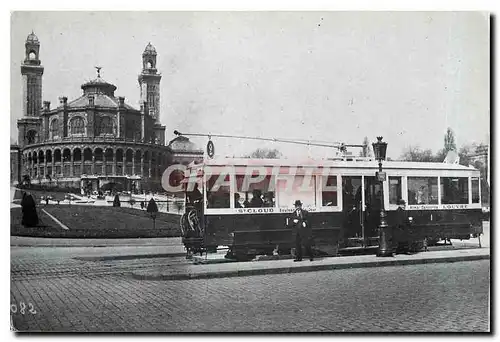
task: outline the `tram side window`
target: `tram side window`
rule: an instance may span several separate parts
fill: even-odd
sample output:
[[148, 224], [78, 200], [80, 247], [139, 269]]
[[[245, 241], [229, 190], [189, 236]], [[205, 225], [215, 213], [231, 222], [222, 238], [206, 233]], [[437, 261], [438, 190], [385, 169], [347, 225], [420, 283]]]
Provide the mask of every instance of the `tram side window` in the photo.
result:
[[402, 185], [401, 177], [389, 177], [389, 203], [392, 204], [398, 204], [398, 200], [403, 198], [402, 197]]
[[[316, 207], [316, 195], [315, 176], [310, 177], [300, 176], [296, 176], [294, 177], [284, 177], [277, 180], [277, 194], [278, 204], [280, 208], [293, 208], [295, 200], [300, 200], [304, 207]], [[306, 182], [308, 178], [310, 181]]]
[[207, 181], [207, 208], [230, 208], [230, 188], [228, 184], [230, 179], [229, 175], [224, 176], [224, 182], [220, 179], [221, 175], [212, 175]]
[[472, 203], [480, 203], [479, 188], [479, 178], [475, 177], [477, 178], [471, 178], [471, 184], [472, 190], [471, 188], [472, 199]]
[[408, 205], [423, 204], [438, 204], [438, 190], [437, 177], [408, 177]]
[[237, 175], [236, 178], [235, 204], [235, 208], [248, 208], [271, 207], [275, 207], [275, 197], [273, 180], [272, 176], [267, 176], [262, 180], [256, 183], [251, 180], [257, 178], [258, 175], [253, 176]]
[[468, 177], [441, 177], [441, 200], [442, 204], [468, 204]]
[[335, 175], [331, 175], [329, 176], [324, 176], [322, 180], [322, 206], [337, 206], [337, 176]]

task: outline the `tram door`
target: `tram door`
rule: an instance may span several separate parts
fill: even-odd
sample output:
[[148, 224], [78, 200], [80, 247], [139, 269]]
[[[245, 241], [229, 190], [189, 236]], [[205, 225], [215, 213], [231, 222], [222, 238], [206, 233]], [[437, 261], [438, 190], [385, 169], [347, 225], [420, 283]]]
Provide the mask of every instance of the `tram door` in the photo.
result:
[[344, 231], [345, 233], [344, 238], [362, 238], [363, 230], [362, 226], [363, 222], [362, 217], [363, 217], [362, 206], [362, 176], [342, 176], [342, 189], [343, 193], [342, 197], [343, 201], [344, 223]]
[[364, 213], [364, 219], [363, 226], [364, 224], [365, 241], [368, 242], [375, 239], [370, 239], [378, 236], [378, 227], [380, 218], [381, 200], [381, 185], [379, 181], [373, 176], [364, 176], [364, 191], [365, 193], [364, 198], [365, 202]]

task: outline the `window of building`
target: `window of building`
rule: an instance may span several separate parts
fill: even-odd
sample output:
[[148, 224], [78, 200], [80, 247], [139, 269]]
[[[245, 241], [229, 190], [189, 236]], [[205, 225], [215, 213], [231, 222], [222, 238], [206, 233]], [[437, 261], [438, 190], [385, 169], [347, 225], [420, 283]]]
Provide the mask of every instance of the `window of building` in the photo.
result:
[[109, 134], [113, 134], [113, 125], [112, 121], [110, 117], [105, 116], [100, 119], [99, 128], [99, 133], [100, 135]]
[[479, 179], [478, 177], [474, 177], [472, 178], [471, 179], [471, 187], [472, 203], [480, 203], [479, 184], [480, 184]]
[[102, 164], [96, 164], [94, 167], [94, 173], [98, 175], [102, 175]]
[[116, 175], [122, 175], [123, 173], [123, 166], [121, 164], [117, 164], [116, 167]]
[[266, 176], [262, 181], [254, 182], [258, 178], [262, 178], [258, 175], [237, 175], [236, 178], [235, 204], [235, 208], [248, 208], [271, 207], [275, 207], [275, 198], [274, 185], [272, 182], [272, 176]]
[[112, 175], [112, 165], [106, 165], [106, 175]]
[[287, 176], [278, 178], [276, 188], [278, 204], [279, 208], [293, 208], [296, 200], [300, 200], [304, 207], [316, 207], [316, 191], [315, 176], [305, 176], [285, 177]]
[[92, 174], [91, 169], [91, 165], [84, 165], [83, 173], [87, 175]]
[[63, 168], [63, 176], [65, 177], [69, 177], [70, 175], [70, 165], [64, 165]]
[[55, 171], [57, 175], [61, 175], [61, 166], [56, 166], [55, 169], [57, 171]]
[[402, 197], [402, 182], [401, 177], [389, 177], [389, 203], [392, 204], [398, 204], [398, 200], [403, 198]]
[[80, 117], [76, 117], [72, 119], [70, 123], [70, 128], [71, 134], [83, 134], [85, 133], [85, 129], [84, 120]]
[[57, 119], [55, 119], [51, 121], [50, 128], [50, 136], [51, 138], [55, 138], [59, 136], [59, 120]]
[[468, 177], [441, 177], [441, 204], [468, 204]]
[[73, 171], [74, 175], [74, 176], [78, 177], [81, 176], [81, 165], [74, 165]]
[[207, 208], [230, 208], [230, 188], [229, 184], [230, 178], [229, 174], [224, 175], [213, 175], [208, 178], [206, 186], [207, 192]]
[[438, 190], [437, 177], [408, 177], [408, 205], [423, 204], [438, 204]]
[[26, 136], [27, 144], [33, 144], [37, 142], [37, 132], [33, 130], [31, 130], [27, 132]]
[[337, 176], [335, 175], [330, 175], [328, 176], [323, 176], [322, 179], [322, 206], [336, 206], [338, 205], [337, 200]]
[[125, 167], [125, 173], [128, 175], [132, 175], [132, 165], [128, 165], [128, 163]]

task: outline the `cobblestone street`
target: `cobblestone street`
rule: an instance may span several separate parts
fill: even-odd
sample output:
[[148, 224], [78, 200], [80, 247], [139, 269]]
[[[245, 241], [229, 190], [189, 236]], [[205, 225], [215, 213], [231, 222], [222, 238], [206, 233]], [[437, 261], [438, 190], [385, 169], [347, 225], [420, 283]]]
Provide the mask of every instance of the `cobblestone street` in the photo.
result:
[[11, 304], [12, 320], [16, 329], [23, 331], [101, 331], [132, 332], [155, 331], [159, 332], [194, 331], [369, 331], [489, 331], [489, 260], [452, 263], [341, 270], [304, 273], [201, 280], [171, 281], [143, 281], [132, 279], [128, 274], [133, 269], [163, 265], [172, 265], [185, 262], [183, 257], [92, 262], [70, 259], [67, 254], [47, 253], [45, 257], [34, 258], [34, 249], [14, 248], [11, 252]]

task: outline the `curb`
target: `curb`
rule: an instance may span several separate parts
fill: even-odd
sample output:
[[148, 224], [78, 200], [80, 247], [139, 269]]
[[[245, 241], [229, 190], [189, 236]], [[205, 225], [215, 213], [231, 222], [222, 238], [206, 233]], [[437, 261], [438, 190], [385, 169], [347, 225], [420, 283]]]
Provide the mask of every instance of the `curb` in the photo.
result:
[[173, 245], [160, 245], [162, 244], [154, 245], [148, 245], [126, 244], [115, 245], [109, 244], [101, 244], [83, 245], [79, 245], [57, 244], [39, 244], [35, 245], [29, 244], [11, 244], [10, 247], [30, 247], [35, 248], [42, 247], [46, 247], [69, 248], [88, 248], [121, 247], [135, 247], [139, 248], [148, 247], [170, 247]]
[[274, 274], [299, 273], [330, 270], [379, 267], [413, 265], [439, 263], [446, 263], [468, 261], [473, 261], [490, 259], [490, 254], [486, 255], [476, 255], [448, 257], [421, 259], [385, 260], [365, 262], [339, 264], [317, 265], [312, 264], [307, 266], [297, 267], [283, 267], [264, 269], [234, 270], [229, 271], [209, 272], [174, 274], [150, 274], [132, 273], [132, 278], [139, 280], [180, 280], [207, 279], [237, 277]]
[[131, 255], [99, 256], [77, 257], [73, 257], [73, 259], [83, 261], [97, 261], [120, 260], [126, 260], [141, 259], [162, 258], [177, 257], [182, 256], [186, 256], [186, 252], [182, 253], [175, 253], [153, 254], [143, 254]]

